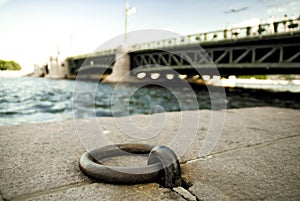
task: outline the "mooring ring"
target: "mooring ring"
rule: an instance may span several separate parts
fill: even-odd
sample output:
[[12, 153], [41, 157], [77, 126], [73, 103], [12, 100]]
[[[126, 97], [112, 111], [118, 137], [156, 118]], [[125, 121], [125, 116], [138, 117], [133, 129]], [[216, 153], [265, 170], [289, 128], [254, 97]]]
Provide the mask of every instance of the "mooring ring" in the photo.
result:
[[144, 144], [118, 144], [116, 145], [110, 145], [102, 147], [95, 149], [90, 152], [85, 152], [81, 157], [79, 162], [79, 166], [82, 172], [91, 177], [97, 180], [109, 183], [130, 184], [144, 183], [157, 181], [159, 177], [160, 173], [163, 169], [161, 163], [157, 163], [145, 166], [139, 167], [126, 167], [108, 166], [101, 164], [97, 162], [109, 157], [122, 156], [132, 154], [149, 154], [155, 146]]

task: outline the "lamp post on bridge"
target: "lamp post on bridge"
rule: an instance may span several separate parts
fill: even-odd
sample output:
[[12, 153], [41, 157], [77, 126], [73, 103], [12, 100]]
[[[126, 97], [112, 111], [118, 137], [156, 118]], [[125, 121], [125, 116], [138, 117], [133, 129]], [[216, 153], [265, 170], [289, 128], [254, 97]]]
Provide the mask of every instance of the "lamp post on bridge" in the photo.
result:
[[125, 0], [125, 33], [124, 38], [125, 46], [127, 46], [127, 41], [128, 37], [127, 39], [128, 25], [128, 16], [129, 16], [135, 13], [136, 12], [136, 8], [134, 7], [129, 7], [128, 2], [128, 0]]
[[127, 41], [128, 21], [128, 16], [135, 13], [136, 9], [133, 7], [129, 7], [128, 4], [128, 0], [125, 0], [125, 24], [124, 43], [124, 47], [121, 46], [117, 47], [115, 54], [115, 64], [114, 62], [112, 73], [105, 78], [105, 81], [110, 82], [118, 82], [121, 80], [125, 81], [124, 80], [124, 76], [128, 75], [130, 71], [130, 58], [128, 52]]

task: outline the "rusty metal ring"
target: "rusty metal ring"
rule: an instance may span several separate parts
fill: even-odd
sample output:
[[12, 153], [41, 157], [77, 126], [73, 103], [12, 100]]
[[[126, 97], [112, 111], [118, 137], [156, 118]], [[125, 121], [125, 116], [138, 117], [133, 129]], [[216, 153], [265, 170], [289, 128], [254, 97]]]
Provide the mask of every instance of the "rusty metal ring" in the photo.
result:
[[94, 149], [90, 153], [86, 152], [82, 155], [79, 162], [79, 166], [82, 172], [91, 177], [97, 180], [109, 183], [130, 184], [153, 182], [157, 181], [163, 168], [162, 164], [158, 162], [150, 165], [139, 167], [128, 167], [106, 166], [98, 162], [96, 162], [110, 157], [127, 155], [132, 154], [146, 154], [148, 155], [155, 146], [151, 146], [146, 144], [119, 144], [115, 145], [111, 145]]

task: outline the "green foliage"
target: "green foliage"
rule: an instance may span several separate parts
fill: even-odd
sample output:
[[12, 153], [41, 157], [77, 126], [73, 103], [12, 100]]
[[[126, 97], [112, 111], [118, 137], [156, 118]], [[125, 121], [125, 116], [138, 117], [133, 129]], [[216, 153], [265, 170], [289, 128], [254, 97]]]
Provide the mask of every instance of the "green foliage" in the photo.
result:
[[0, 70], [21, 70], [21, 66], [17, 63], [14, 61], [8, 61], [0, 60]]

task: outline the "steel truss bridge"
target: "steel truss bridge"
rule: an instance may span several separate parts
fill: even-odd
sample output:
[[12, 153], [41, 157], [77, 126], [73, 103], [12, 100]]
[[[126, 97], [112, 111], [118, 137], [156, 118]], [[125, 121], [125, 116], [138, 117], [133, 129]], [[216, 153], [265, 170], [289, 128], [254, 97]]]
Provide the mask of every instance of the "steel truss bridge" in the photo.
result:
[[[238, 75], [273, 74], [300, 74], [300, 30], [298, 26], [293, 30], [270, 33], [266, 31], [270, 25], [264, 24], [259, 27], [265, 31], [259, 31], [258, 34], [251, 35], [250, 30], [254, 28], [245, 27], [244, 29], [240, 28], [240, 36], [233, 32], [229, 35], [227, 30], [185, 36], [179, 39], [174, 38], [134, 45], [129, 47], [130, 63], [130, 67], [132, 75], [136, 75], [140, 73], [154, 73], [167, 74], [176, 71], [177, 73], [189, 76], [200, 75], [213, 75], [220, 74], [221, 76]], [[98, 52], [93, 55], [84, 55], [68, 58], [69, 74], [74, 75], [80, 70], [90, 73], [110, 74], [115, 61], [115, 49]]]
[[216, 66], [221, 76], [236, 75], [271, 74], [300, 74], [300, 34], [295, 34], [291, 36], [291, 35], [261, 38], [255, 38], [240, 40], [234, 40], [218, 42], [212, 42], [200, 45], [201, 47], [197, 44], [191, 44], [160, 49], [161, 50], [143, 50], [130, 52], [131, 63], [131, 67], [134, 73], [145, 72], [163, 72], [167, 73], [171, 69], [176, 71], [180, 74], [192, 75], [201, 74], [216, 74], [215, 68]]

